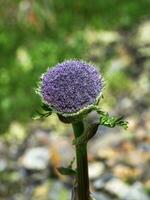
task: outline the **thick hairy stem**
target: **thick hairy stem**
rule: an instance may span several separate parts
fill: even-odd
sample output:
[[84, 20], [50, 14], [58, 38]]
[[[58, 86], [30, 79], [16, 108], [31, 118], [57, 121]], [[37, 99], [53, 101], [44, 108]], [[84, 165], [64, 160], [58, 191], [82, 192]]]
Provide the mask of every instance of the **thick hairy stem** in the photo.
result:
[[[76, 151], [77, 169], [77, 184], [78, 196], [79, 200], [88, 200], [90, 199], [89, 184], [88, 167], [87, 150], [87, 145], [86, 143], [81, 145], [76, 145]], [[84, 126], [82, 121], [80, 121], [72, 124], [74, 132], [74, 134], [76, 139], [82, 135], [84, 131]]]

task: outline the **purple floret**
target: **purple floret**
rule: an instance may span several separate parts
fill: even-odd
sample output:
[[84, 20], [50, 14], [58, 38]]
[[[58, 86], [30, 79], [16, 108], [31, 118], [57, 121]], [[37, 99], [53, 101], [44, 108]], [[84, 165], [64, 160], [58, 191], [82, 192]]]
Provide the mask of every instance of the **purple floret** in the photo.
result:
[[57, 111], [61, 113], [74, 113], [79, 111], [84, 108], [93, 104], [96, 102], [96, 99], [100, 94], [102, 90], [103, 86], [103, 82], [101, 77], [95, 68], [89, 64], [86, 63], [82, 61], [70, 60], [59, 64], [52, 68], [47, 71], [42, 77], [40, 88], [41, 95], [46, 104], [47, 104], [51, 107], [52, 107]]

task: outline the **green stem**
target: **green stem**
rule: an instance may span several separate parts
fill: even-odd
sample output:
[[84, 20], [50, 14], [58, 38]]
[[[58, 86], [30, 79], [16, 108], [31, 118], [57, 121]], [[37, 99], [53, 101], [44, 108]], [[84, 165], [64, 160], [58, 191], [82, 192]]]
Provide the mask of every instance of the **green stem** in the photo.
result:
[[[83, 144], [81, 145], [77, 145], [76, 147], [76, 151], [77, 169], [77, 181], [78, 185], [77, 187], [79, 200], [88, 200], [90, 199], [89, 190], [89, 184], [88, 167], [87, 150], [87, 144]], [[77, 121], [79, 122], [72, 123], [73, 128], [74, 132], [75, 138], [77, 138], [83, 134], [84, 130], [84, 126], [82, 121]]]

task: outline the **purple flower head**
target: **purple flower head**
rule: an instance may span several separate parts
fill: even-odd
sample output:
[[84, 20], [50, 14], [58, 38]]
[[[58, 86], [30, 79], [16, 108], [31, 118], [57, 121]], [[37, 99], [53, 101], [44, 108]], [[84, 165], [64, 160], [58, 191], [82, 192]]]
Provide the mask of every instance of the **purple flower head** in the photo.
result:
[[95, 104], [99, 99], [101, 95], [103, 87], [103, 82], [102, 78], [95, 68], [86, 62], [74, 60], [69, 60], [62, 63], [56, 65], [55, 67], [51, 68], [42, 76], [39, 91], [40, 89], [40, 94], [44, 102], [52, 108], [57, 112], [66, 115], [78, 113], [82, 110], [89, 108]]

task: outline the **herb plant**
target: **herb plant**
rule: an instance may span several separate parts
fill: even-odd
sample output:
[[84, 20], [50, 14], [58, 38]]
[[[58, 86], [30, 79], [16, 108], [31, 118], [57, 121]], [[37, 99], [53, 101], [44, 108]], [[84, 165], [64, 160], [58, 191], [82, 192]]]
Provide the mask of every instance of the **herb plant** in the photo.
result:
[[[42, 106], [43, 112], [38, 114], [38, 118], [42, 118], [50, 116], [52, 113], [56, 113], [61, 121], [65, 123], [71, 123], [74, 131], [74, 136], [73, 145], [75, 145], [76, 153], [77, 170], [72, 169], [72, 164], [66, 168], [62, 167], [58, 169], [61, 174], [66, 175], [71, 175], [75, 176], [75, 184], [72, 196], [72, 200], [88, 200], [92, 199], [90, 192], [89, 185], [88, 167], [87, 150], [87, 144], [90, 139], [95, 135], [98, 127], [100, 125], [106, 126], [112, 128], [116, 126], [120, 126], [126, 129], [127, 127], [127, 122], [123, 120], [123, 117], [111, 117], [108, 113], [103, 111], [99, 106], [100, 99], [101, 99], [104, 86], [104, 82], [101, 75], [92, 64], [89, 64], [83, 61], [73, 60], [68, 60], [53, 67], [48, 69], [41, 77], [37, 91], [40, 96], [42, 100]], [[86, 126], [85, 128], [84, 121], [88, 114], [93, 111], [96, 111], [99, 116], [99, 122], [89, 124], [87, 128]]]

